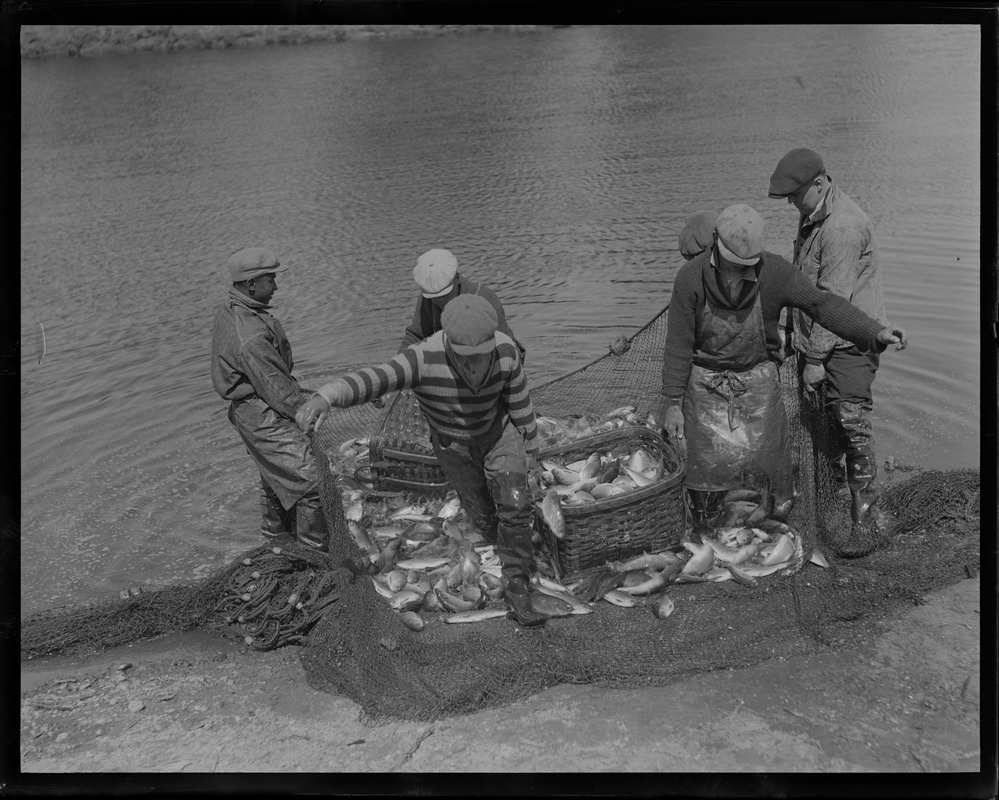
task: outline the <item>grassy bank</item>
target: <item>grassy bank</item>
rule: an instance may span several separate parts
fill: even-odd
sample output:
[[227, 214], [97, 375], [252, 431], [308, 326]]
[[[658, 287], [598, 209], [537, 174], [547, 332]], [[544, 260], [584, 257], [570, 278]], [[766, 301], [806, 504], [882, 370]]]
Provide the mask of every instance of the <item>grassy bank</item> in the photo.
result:
[[140, 25], [136, 26], [54, 25], [27, 25], [20, 29], [20, 58], [36, 58], [66, 56], [86, 57], [141, 52], [167, 52], [191, 49], [218, 49], [233, 47], [304, 43], [378, 37], [423, 36], [490, 31], [527, 31], [550, 28], [551, 26], [517, 25], [216, 25], [200, 26]]

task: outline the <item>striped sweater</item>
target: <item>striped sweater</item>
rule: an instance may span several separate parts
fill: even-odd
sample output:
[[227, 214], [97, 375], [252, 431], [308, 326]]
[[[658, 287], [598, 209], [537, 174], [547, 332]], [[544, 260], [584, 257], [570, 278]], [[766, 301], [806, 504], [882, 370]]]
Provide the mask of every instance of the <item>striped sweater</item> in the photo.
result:
[[407, 347], [386, 363], [357, 370], [338, 377], [350, 388], [351, 398], [343, 405], [351, 406], [372, 400], [388, 392], [408, 388], [412, 389], [430, 425], [441, 434], [454, 439], [467, 441], [485, 434], [498, 424], [505, 424], [507, 417], [522, 433], [528, 450], [536, 449], [537, 431], [534, 412], [517, 345], [510, 337], [498, 330], [495, 335], [497, 344], [490, 374], [478, 391], [473, 390], [450, 365], [443, 331], [438, 331], [422, 342]]

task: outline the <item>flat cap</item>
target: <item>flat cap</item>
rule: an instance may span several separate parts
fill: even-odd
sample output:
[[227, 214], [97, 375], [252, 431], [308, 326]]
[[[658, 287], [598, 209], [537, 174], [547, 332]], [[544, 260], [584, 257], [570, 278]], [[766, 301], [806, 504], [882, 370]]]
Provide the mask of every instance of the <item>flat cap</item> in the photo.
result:
[[283, 271], [287, 268], [282, 267], [275, 254], [266, 248], [257, 247], [243, 248], [230, 256], [227, 262], [232, 282], [236, 283], [249, 280], [265, 274]]
[[452, 252], [446, 249], [437, 248], [426, 251], [418, 259], [412, 275], [423, 293], [424, 297], [431, 298], [446, 295], [451, 289], [457, 272], [458, 262]]
[[459, 355], [468, 355], [488, 353], [495, 347], [495, 335], [498, 325], [498, 317], [491, 303], [481, 296], [462, 294], [448, 302], [441, 316], [441, 324], [452, 350]]
[[779, 162], [770, 179], [769, 192], [769, 198], [783, 198], [795, 192], [820, 174], [824, 169], [824, 164], [819, 154], [809, 149], [800, 148], [789, 151]]
[[699, 211], [692, 215], [688, 220], [678, 236], [678, 241], [680, 252], [685, 259], [690, 260], [711, 246], [718, 217], [717, 212], [705, 211]]
[[765, 237], [765, 224], [760, 214], [750, 206], [743, 204], [736, 204], [727, 207], [719, 214], [716, 226], [719, 248], [723, 257], [727, 260], [742, 265], [751, 265], [756, 263], [764, 249]]

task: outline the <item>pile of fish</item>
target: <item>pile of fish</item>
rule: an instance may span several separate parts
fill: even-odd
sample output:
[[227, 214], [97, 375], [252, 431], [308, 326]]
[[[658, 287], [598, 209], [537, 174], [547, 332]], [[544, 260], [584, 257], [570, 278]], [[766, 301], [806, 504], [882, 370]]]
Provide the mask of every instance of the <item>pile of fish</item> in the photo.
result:
[[585, 414], [564, 419], [558, 419], [550, 416], [536, 415], [536, 421], [541, 448], [561, 447], [579, 439], [632, 425], [646, 426], [658, 433], [660, 429], [655, 417], [651, 412], [642, 418], [635, 405], [624, 405], [601, 415]]

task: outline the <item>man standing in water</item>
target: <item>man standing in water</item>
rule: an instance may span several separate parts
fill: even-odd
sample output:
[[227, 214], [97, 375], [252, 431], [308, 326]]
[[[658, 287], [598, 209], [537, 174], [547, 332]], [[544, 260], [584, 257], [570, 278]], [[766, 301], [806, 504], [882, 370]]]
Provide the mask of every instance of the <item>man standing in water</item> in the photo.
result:
[[[833, 184], [818, 153], [800, 147], [789, 152], [779, 161], [770, 179], [769, 198], [784, 198], [800, 212], [794, 251], [794, 265], [813, 285], [843, 297], [881, 324], [888, 324], [873, 225], [856, 203]], [[872, 384], [879, 366], [879, 353], [875, 350], [865, 350], [816, 323], [805, 313], [794, 311], [792, 341], [797, 352], [804, 390], [812, 393], [824, 381], [826, 409], [839, 439], [832, 470], [849, 486], [854, 531], [844, 555], [861, 556], [877, 548], [877, 464], [870, 417], [873, 405]]]
[[713, 526], [724, 491], [743, 485], [747, 476], [768, 475], [777, 517], [787, 517], [793, 497], [791, 453], [777, 367], [782, 357], [778, 324], [783, 306], [800, 309], [859, 346], [860, 351], [882, 350], [891, 342], [906, 347], [906, 331], [883, 325], [835, 294], [818, 290], [785, 259], [764, 250], [765, 222], [756, 210], [741, 204], [727, 207], [718, 217], [712, 246], [685, 264], [675, 279], [667, 326], [663, 368], [666, 433], [680, 444], [681, 454], [687, 455], [685, 484], [690, 498], [695, 525]]
[[270, 314], [270, 302], [277, 289], [276, 272], [285, 270], [271, 250], [252, 246], [230, 256], [228, 266], [232, 284], [227, 299], [218, 309], [213, 325], [211, 374], [214, 390], [230, 403], [228, 415], [261, 473], [260, 504], [263, 521], [261, 532], [272, 544], [283, 544], [294, 541], [327, 552], [329, 533], [318, 491], [318, 477], [311, 442], [295, 425], [295, 414], [306, 398], [293, 374], [292, 350], [280, 322]]
[[479, 295], [460, 295], [449, 302], [441, 316], [442, 330], [406, 348], [386, 363], [345, 374], [325, 385], [300, 408], [295, 418], [303, 432], [318, 428], [332, 406], [347, 407], [369, 401], [387, 392], [411, 388], [428, 422], [433, 451], [464, 506], [488, 509], [492, 528], [483, 532], [488, 540], [495, 539], [502, 567], [505, 596], [513, 618], [524, 626], [543, 624], [546, 617], [533, 608], [528, 586], [534, 552], [532, 540], [533, 500], [528, 484], [528, 451], [535, 459], [538, 447], [535, 417], [516, 342], [498, 328], [498, 317], [492, 304]]

